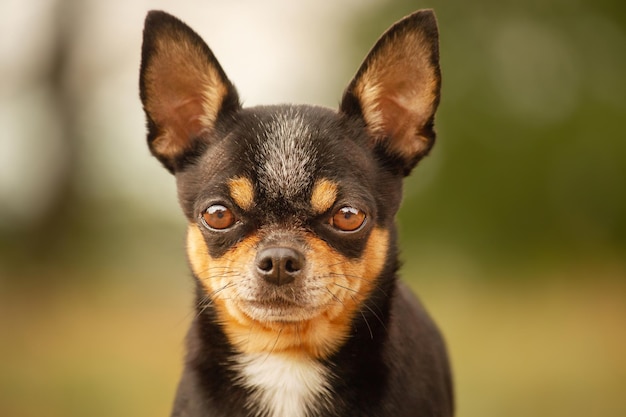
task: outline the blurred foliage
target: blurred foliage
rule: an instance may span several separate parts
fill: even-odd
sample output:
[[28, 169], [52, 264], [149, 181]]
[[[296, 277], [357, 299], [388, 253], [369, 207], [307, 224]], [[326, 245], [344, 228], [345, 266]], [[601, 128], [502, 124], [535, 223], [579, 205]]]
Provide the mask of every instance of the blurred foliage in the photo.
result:
[[[434, 7], [440, 24], [443, 95], [437, 119], [438, 143], [406, 182], [404, 205], [399, 216], [405, 267], [402, 275], [412, 281], [446, 335], [454, 365], [459, 411], [461, 416], [624, 416], [626, 409], [622, 391], [626, 383], [626, 150], [623, 122], [626, 114], [626, 3], [618, 0], [532, 0], [521, 2], [488, 0], [400, 1], [369, 2], [353, 15], [345, 34], [345, 54], [328, 60], [345, 70], [333, 80], [316, 80], [333, 98], [348, 81], [369, 48], [390, 23], [419, 8]], [[115, 62], [82, 62], [73, 54], [77, 48], [95, 57], [101, 49], [80, 43], [81, 15], [102, 13], [118, 3], [85, 2], [43, 0], [35, 10], [52, 15], [35, 33], [46, 48], [27, 70], [10, 75], [11, 62], [2, 62], [0, 73], [12, 81], [0, 85], [0, 118], [0, 129], [12, 122], [40, 141], [25, 152], [15, 192], [34, 177], [41, 184], [26, 203], [16, 204], [8, 193], [0, 197], [0, 416], [44, 416], [167, 415], [180, 371], [183, 337], [190, 318], [191, 281], [184, 257], [184, 219], [175, 213], [174, 182], [148, 154], [141, 134], [115, 142], [111, 154], [100, 155], [94, 142], [115, 141], [119, 131], [112, 128], [110, 107], [136, 108], [137, 118], [115, 120], [116, 128], [131, 130], [143, 124], [135, 89], [139, 50], [122, 60], [132, 63], [132, 83], [121, 93], [100, 80], [122, 65]], [[127, 189], [100, 189], [104, 178], [116, 176]], [[119, 21], [98, 21], [106, 34], [123, 29]], [[137, 189], [156, 188], [157, 199], [146, 200]], [[134, 147], [143, 149], [142, 161], [125, 159]], [[102, 108], [86, 99], [94, 95], [106, 97]], [[151, 182], [137, 174], [145, 160]], [[94, 165], [95, 176], [85, 176], [81, 167]], [[0, 175], [6, 173], [4, 154], [0, 149]], [[86, 113], [97, 121], [85, 124]], [[0, 147], [11, 143], [0, 136]], [[46, 158], [62, 163], [45, 165]]]
[[[437, 121], [439, 136], [433, 152], [415, 171], [406, 188], [407, 195], [400, 217], [406, 243], [429, 252], [429, 247], [459, 252], [487, 264], [508, 265], [576, 262], [586, 258], [626, 259], [626, 143], [622, 123], [626, 110], [626, 4], [618, 1], [546, 1], [504, 2], [484, 0], [471, 2], [455, 1], [428, 2], [400, 1], [386, 2], [357, 24], [357, 45], [367, 45], [392, 21], [420, 7], [435, 7], [439, 19], [443, 93]], [[361, 55], [363, 47], [353, 48]]]

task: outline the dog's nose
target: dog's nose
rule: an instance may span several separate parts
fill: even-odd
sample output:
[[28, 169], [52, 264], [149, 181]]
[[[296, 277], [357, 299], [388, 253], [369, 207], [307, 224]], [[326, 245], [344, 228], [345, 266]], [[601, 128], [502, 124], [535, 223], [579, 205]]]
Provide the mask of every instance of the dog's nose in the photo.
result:
[[256, 265], [259, 276], [269, 283], [280, 286], [293, 282], [304, 266], [304, 257], [299, 251], [285, 247], [270, 247], [260, 251], [257, 255], [256, 260]]

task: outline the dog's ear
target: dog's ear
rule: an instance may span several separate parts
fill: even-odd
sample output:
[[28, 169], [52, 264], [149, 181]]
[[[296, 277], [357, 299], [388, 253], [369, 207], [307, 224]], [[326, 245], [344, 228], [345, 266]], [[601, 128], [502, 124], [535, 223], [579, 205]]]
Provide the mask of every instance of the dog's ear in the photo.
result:
[[438, 33], [436, 18], [432, 10], [421, 10], [400, 20], [383, 34], [368, 55], [344, 94], [340, 109], [346, 115], [363, 119], [372, 138], [372, 146], [384, 153], [384, 159], [399, 163], [403, 174], [407, 175], [420, 159], [427, 154], [433, 145], [435, 139], [434, 124], [434, 115], [439, 102], [441, 78], [439, 66]]
[[143, 35], [142, 58], [140, 73], [140, 95], [147, 118], [148, 132], [148, 143], [151, 151], [171, 173], [181, 168], [185, 162], [200, 152], [205, 144], [219, 117], [240, 107], [236, 90], [228, 79], [211, 51], [201, 38], [190, 28], [175, 17], [160, 11], [150, 11], [146, 17]]

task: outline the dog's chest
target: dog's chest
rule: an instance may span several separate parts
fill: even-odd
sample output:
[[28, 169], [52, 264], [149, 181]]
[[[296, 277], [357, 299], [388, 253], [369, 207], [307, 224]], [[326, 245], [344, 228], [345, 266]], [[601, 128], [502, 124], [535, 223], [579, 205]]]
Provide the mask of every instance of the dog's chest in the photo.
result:
[[325, 366], [311, 359], [285, 354], [242, 354], [237, 359], [234, 367], [240, 376], [239, 383], [253, 392], [246, 407], [257, 417], [304, 417], [315, 414], [328, 409], [330, 392], [330, 372]]

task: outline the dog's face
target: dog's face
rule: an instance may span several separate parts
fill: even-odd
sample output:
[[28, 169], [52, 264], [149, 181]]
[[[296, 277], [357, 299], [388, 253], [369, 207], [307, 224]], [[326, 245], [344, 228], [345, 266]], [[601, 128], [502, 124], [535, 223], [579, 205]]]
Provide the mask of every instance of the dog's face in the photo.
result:
[[352, 317], [367, 306], [367, 299], [390, 288], [396, 264], [393, 220], [401, 198], [401, 181], [434, 144], [433, 120], [439, 97], [439, 78], [436, 23], [431, 12], [419, 12], [396, 24], [380, 39], [345, 92], [339, 112], [311, 106], [276, 106], [241, 108], [236, 91], [207, 46], [189, 27], [163, 12], [151, 12], [146, 20], [140, 81], [141, 95], [148, 122], [150, 151], [176, 176], [180, 202], [189, 223], [187, 243], [188, 257], [195, 276], [205, 293], [204, 302], [214, 308], [231, 343], [243, 352], [298, 351], [323, 358], [335, 351], [349, 333]]
[[[400, 181], [379, 165], [363, 141], [362, 128], [328, 110], [305, 107], [269, 107], [238, 112], [232, 127], [225, 136], [199, 156], [197, 162], [177, 174], [179, 196], [189, 222], [188, 242], [189, 258], [195, 274], [201, 281], [210, 299], [221, 312], [229, 330], [240, 329], [241, 342], [247, 349], [260, 350], [271, 348], [276, 342], [276, 331], [282, 332], [278, 343], [290, 345], [305, 336], [305, 346], [317, 355], [319, 338], [326, 338], [323, 349], [330, 348], [329, 341], [340, 342], [353, 312], [372, 290], [387, 258], [389, 232], [400, 193]], [[256, 329], [267, 337], [249, 339], [250, 328]], [[249, 346], [252, 339], [257, 346]]]

